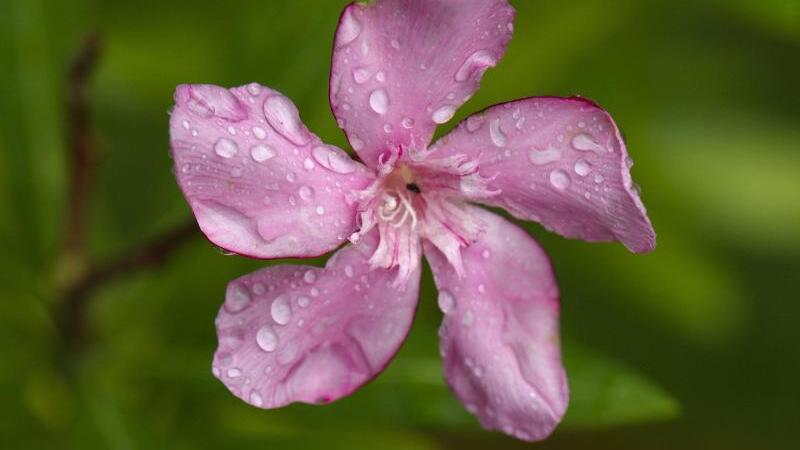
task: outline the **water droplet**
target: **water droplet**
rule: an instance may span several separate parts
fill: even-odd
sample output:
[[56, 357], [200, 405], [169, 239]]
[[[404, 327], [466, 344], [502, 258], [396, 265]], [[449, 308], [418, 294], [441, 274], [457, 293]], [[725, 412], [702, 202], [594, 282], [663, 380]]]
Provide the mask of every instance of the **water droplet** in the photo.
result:
[[255, 83], [252, 83], [248, 84], [246, 89], [251, 95], [256, 96], [260, 95], [261, 91], [261, 87], [259, 84]]
[[312, 157], [323, 167], [334, 172], [342, 174], [348, 174], [356, 170], [356, 164], [342, 151], [333, 147], [325, 146], [317, 146], [312, 149]]
[[310, 293], [312, 297], [316, 297], [319, 296], [319, 289], [315, 287], [313, 287], [310, 289]]
[[570, 183], [570, 179], [568, 174], [564, 171], [560, 169], [557, 169], [550, 172], [549, 179], [552, 186], [559, 190], [564, 190], [568, 187]]
[[263, 284], [261, 283], [256, 283], [252, 286], [252, 290], [255, 295], [261, 295], [265, 292], [265, 288]]
[[213, 85], [203, 84], [201, 85], [190, 85], [187, 89], [179, 91], [179, 96], [188, 95], [188, 98], [183, 97], [186, 105], [192, 112], [201, 117], [205, 118], [209, 118], [213, 116], [232, 121], [239, 121], [247, 118], [247, 111], [238, 99], [228, 89]]
[[315, 166], [314, 162], [309, 158], [305, 158], [304, 162], [303, 163], [304, 168], [308, 171], [313, 170], [313, 169]]
[[231, 177], [236, 178], [241, 177], [242, 173], [242, 169], [238, 167], [233, 167], [235, 168], [232, 168], [230, 173], [231, 175]]
[[251, 404], [257, 407], [261, 407], [263, 404], [263, 399], [261, 395], [256, 391], [254, 390], [255, 391], [251, 391], [249, 398], [250, 404]]
[[187, 120], [183, 120], [182, 123], [182, 127], [187, 130], [190, 128], [190, 124]]
[[376, 80], [381, 83], [385, 82], [386, 78], [385, 73], [382, 71], [378, 71], [375, 75]]
[[345, 10], [340, 22], [336, 37], [337, 46], [343, 46], [348, 44], [355, 40], [359, 35], [361, 31], [361, 23], [354, 17], [350, 8]]
[[467, 327], [471, 326], [474, 322], [474, 316], [471, 310], [467, 310], [469, 311], [466, 311], [462, 318], [462, 324]]
[[353, 77], [355, 82], [359, 84], [363, 84], [371, 78], [372, 74], [371, 70], [367, 68], [357, 68], [352, 70]]
[[390, 43], [391, 47], [395, 49], [399, 49], [400, 48], [400, 44], [398, 40], [396, 39], [392, 39]]
[[593, 151], [599, 153], [603, 153], [603, 147], [596, 143], [591, 135], [584, 133], [577, 133], [572, 139], [571, 144], [576, 150], [583, 151]]
[[413, 128], [414, 124], [414, 120], [409, 117], [405, 117], [401, 120], [401, 124], [404, 128], [409, 129]]
[[311, 284], [315, 282], [316, 280], [316, 274], [311, 268], [304, 273], [303, 278], [306, 283]]
[[230, 135], [236, 135], [237, 133], [235, 127], [231, 126], [229, 126], [228, 125], [227, 130]]
[[264, 139], [267, 137], [267, 133], [265, 129], [257, 126], [252, 128], [253, 135], [258, 139]]
[[325, 213], [325, 209], [322, 205], [318, 205], [315, 210], [318, 215], [324, 215]]
[[575, 173], [582, 177], [588, 175], [591, 171], [592, 166], [587, 160], [583, 159], [578, 159], [574, 165], [574, 169]]
[[301, 199], [305, 201], [310, 201], [314, 196], [314, 192], [313, 188], [304, 185], [299, 188], [298, 193]]
[[215, 153], [221, 157], [226, 158], [230, 158], [236, 155], [238, 151], [238, 147], [236, 143], [229, 139], [225, 138], [221, 138], [217, 140], [214, 146]]
[[596, 174], [594, 177], [594, 182], [599, 184], [603, 182], [604, 181], [604, 177], [600, 174]]
[[373, 91], [370, 95], [369, 100], [369, 104], [373, 111], [379, 114], [383, 115], [388, 111], [389, 105], [389, 100], [388, 95], [384, 89], [380, 88]]
[[444, 290], [440, 290], [439, 293], [437, 302], [441, 311], [446, 314], [452, 311], [455, 307], [455, 300], [452, 294], [448, 291]]
[[344, 270], [347, 277], [352, 278], [354, 275], [354, 268], [352, 267], [353, 266], [349, 264], [345, 266]]
[[383, 127], [384, 132], [388, 134], [389, 133], [391, 133], [392, 129], [392, 128], [391, 124], [386, 123]]
[[463, 82], [472, 78], [479, 77], [487, 68], [492, 67], [496, 64], [496, 60], [487, 50], [478, 50], [471, 54], [464, 62], [455, 74], [455, 80], [458, 82]]
[[271, 315], [274, 321], [280, 325], [286, 325], [291, 319], [292, 313], [290, 304], [288, 298], [284, 293], [275, 298], [271, 306]]
[[482, 257], [485, 259], [489, 259], [490, 255], [490, 251], [488, 249], [484, 249], [482, 252]]
[[274, 330], [271, 325], [263, 325], [257, 332], [256, 336], [256, 340], [258, 347], [262, 350], [266, 352], [270, 352], [274, 351], [277, 347], [279, 342], [279, 338], [277, 334]]
[[354, 150], [358, 151], [364, 148], [364, 141], [359, 138], [360, 137], [355, 134], [350, 134], [348, 138], [349, 141], [351, 145]]
[[236, 378], [241, 377], [242, 373], [241, 369], [237, 368], [230, 368], [232, 369], [228, 369], [226, 373], [229, 378]]
[[309, 306], [311, 302], [310, 298], [306, 296], [300, 296], [296, 299], [298, 304], [301, 308], [305, 308]]
[[251, 148], [251, 157], [257, 162], [263, 162], [268, 160], [272, 158], [276, 155], [276, 151], [271, 147], [265, 144], [261, 144], [255, 146]]
[[235, 284], [230, 290], [226, 298], [225, 305], [226, 310], [231, 313], [237, 313], [247, 308], [251, 303], [251, 297], [247, 287], [241, 284]]
[[481, 115], [474, 115], [467, 118], [466, 123], [466, 127], [469, 132], [474, 132], [481, 128], [482, 125], [485, 118]]
[[455, 113], [456, 109], [454, 105], [444, 105], [433, 112], [431, 118], [435, 123], [440, 124], [445, 123], [451, 119]]
[[297, 177], [295, 173], [293, 172], [288, 172], [286, 175], [286, 179], [287, 181], [292, 183], [296, 181]]
[[495, 118], [490, 122], [489, 129], [490, 136], [491, 140], [496, 146], [500, 147], [504, 147], [507, 143], [507, 138], [500, 126], [500, 118]]
[[478, 292], [480, 293], [484, 293], [486, 292], [486, 288], [484, 284], [479, 284], [477, 288]]
[[311, 139], [307, 129], [301, 122], [297, 108], [289, 99], [279, 93], [271, 96], [264, 102], [263, 111], [267, 121], [274, 130], [291, 142], [297, 145], [306, 145]]
[[549, 147], [544, 150], [531, 149], [529, 153], [529, 160], [532, 164], [540, 166], [549, 164], [558, 161], [561, 157], [561, 150], [557, 148], [553, 147]]

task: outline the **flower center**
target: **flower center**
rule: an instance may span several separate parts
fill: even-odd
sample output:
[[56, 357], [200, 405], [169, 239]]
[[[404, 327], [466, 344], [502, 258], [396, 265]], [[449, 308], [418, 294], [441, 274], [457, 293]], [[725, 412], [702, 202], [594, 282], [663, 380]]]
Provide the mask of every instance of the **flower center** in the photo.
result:
[[407, 158], [401, 161], [396, 156], [378, 167], [379, 176], [370, 187], [354, 193], [358, 206], [359, 230], [351, 235], [350, 240], [355, 243], [370, 230], [377, 227], [379, 236], [378, 246], [370, 259], [371, 266], [389, 269], [398, 267], [398, 281], [407, 278], [419, 265], [421, 254], [421, 240], [425, 239], [443, 252], [458, 273], [463, 273], [459, 249], [472, 244], [482, 230], [482, 226], [469, 212], [463, 199], [468, 195], [474, 197], [476, 185], [491, 195], [486, 188], [486, 181], [477, 174], [478, 164], [462, 155], [440, 159], [427, 158], [431, 152], [416, 152], [416, 158]]

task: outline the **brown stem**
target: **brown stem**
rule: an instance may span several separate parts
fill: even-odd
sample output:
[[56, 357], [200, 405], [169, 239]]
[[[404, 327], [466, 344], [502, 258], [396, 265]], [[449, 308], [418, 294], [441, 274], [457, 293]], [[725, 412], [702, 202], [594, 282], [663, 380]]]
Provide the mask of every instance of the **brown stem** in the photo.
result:
[[82, 261], [84, 257], [84, 240], [88, 206], [90, 199], [96, 158], [91, 130], [87, 94], [89, 81], [100, 55], [101, 44], [97, 33], [91, 33], [85, 39], [70, 66], [66, 117], [68, 122], [69, 142], [69, 174], [68, 203], [65, 234], [64, 251], [70, 258]]
[[197, 226], [194, 220], [190, 220], [156, 237], [152, 240], [138, 247], [134, 250], [108, 262], [90, 267], [85, 274], [67, 289], [57, 312], [57, 320], [67, 348], [73, 352], [81, 350], [88, 332], [86, 321], [88, 310], [89, 302], [96, 290], [118, 277], [122, 275], [127, 275], [142, 270], [155, 268], [164, 263], [171, 254], [192, 237], [196, 235]]

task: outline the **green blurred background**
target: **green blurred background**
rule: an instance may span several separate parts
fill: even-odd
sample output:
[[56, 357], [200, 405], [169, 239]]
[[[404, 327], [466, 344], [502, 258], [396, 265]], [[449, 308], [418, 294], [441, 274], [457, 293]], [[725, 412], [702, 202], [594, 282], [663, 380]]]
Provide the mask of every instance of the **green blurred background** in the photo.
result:
[[[88, 334], [81, 348], [68, 345], [54, 320], [68, 284], [89, 264], [114, 260], [191, 218], [172, 176], [167, 124], [175, 84], [200, 81], [234, 87], [254, 80], [283, 92], [296, 102], [307, 125], [327, 141], [347, 147], [330, 113], [327, 98], [331, 41], [343, 1], [202, 1], [0, 0], [0, 448], [90, 449], [319, 448], [520, 448], [532, 446], [481, 430], [449, 393], [440, 375], [436, 330], [440, 319], [430, 275], [426, 273], [418, 319], [406, 345], [383, 376], [350, 397], [327, 406], [296, 405], [277, 411], [260, 411], [234, 398], [209, 372], [216, 341], [213, 322], [228, 280], [268, 264], [221, 254], [196, 234], [160, 264], [122, 274], [91, 294], [87, 314]], [[648, 2], [633, 0], [516, 1], [515, 36], [501, 65], [485, 74], [482, 89], [439, 134], [470, 112], [504, 100], [533, 95], [585, 95], [607, 107], [624, 130], [636, 166], [632, 170], [660, 239], [654, 254], [633, 256], [618, 244], [590, 244], [562, 239], [533, 224], [525, 225], [550, 253], [562, 289], [564, 351], [573, 397], [565, 422], [540, 448], [791, 449], [800, 419], [800, 300], [800, 93], [800, 2], [791, 0], [727, 0]], [[62, 254], [68, 191], [67, 69], [86, 34], [99, 30], [104, 47], [88, 92], [99, 159], [88, 214], [86, 254], [68, 259]]]

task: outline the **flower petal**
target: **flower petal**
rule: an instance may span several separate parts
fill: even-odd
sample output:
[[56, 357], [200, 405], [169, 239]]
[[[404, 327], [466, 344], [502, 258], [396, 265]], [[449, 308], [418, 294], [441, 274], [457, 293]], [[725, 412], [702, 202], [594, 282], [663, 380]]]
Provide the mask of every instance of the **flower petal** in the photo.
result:
[[448, 121], [459, 106], [477, 90], [483, 72], [501, 58], [512, 35], [514, 10], [505, 0], [475, 0], [466, 5], [456, 0], [377, 0], [369, 4], [354, 3], [345, 8], [341, 16], [335, 39], [330, 85], [330, 101], [333, 112], [354, 148], [368, 166], [375, 167], [381, 154], [386, 150], [407, 146], [425, 147], [429, 142], [437, 125]]
[[193, 210], [202, 231], [214, 244], [235, 253], [262, 258], [318, 256], [336, 248], [355, 228], [355, 209], [346, 199], [347, 192], [368, 186], [373, 176], [363, 165], [353, 161], [340, 149], [324, 144], [304, 126], [293, 103], [280, 93], [254, 83], [229, 90], [215, 85], [179, 85], [175, 93], [175, 106], [170, 119], [170, 136], [176, 176], [182, 191]]
[[595, 241], [619, 240], [634, 252], [649, 252], [655, 247], [655, 234], [630, 174], [631, 161], [618, 128], [608, 113], [589, 100], [578, 98], [532, 97], [491, 107], [466, 119], [452, 132], [434, 145], [434, 152], [446, 156], [453, 154], [464, 154], [479, 159], [481, 176], [489, 179], [488, 189], [501, 191], [495, 196], [473, 199], [487, 205], [503, 207], [519, 218], [537, 221], [549, 229], [567, 237]]
[[219, 345], [214, 358], [213, 372], [233, 393], [252, 405], [265, 408], [275, 408], [294, 402], [314, 403], [329, 402], [349, 394], [381, 372], [397, 351], [409, 331], [417, 303], [420, 271], [416, 270], [404, 283], [396, 283], [396, 270], [370, 269], [367, 259], [376, 245], [377, 237], [374, 232], [356, 246], [347, 247], [334, 254], [324, 269], [307, 266], [283, 265], [266, 268], [229, 283], [225, 302], [217, 318]]
[[448, 384], [468, 410], [477, 416], [483, 427], [499, 430], [523, 440], [540, 440], [549, 435], [562, 418], [568, 404], [568, 389], [560, 354], [558, 327], [559, 306], [557, 285], [547, 256], [534, 240], [524, 231], [491, 212], [471, 206], [473, 214], [486, 225], [485, 232], [474, 244], [461, 251], [466, 273], [462, 279], [438, 250], [426, 242], [425, 249], [439, 292], [439, 304], [445, 315], [440, 331], [440, 349], [444, 359], [444, 369]]

